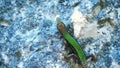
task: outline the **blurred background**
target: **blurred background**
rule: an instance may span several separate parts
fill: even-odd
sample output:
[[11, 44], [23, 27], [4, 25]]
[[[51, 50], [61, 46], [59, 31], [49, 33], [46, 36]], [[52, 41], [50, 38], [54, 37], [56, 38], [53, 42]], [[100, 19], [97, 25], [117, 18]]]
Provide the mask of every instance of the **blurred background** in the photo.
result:
[[86, 55], [94, 54], [96, 56], [97, 60], [94, 62], [90, 61], [87, 63], [88, 67], [89, 68], [120, 68], [120, 0], [0, 0], [0, 68], [80, 68], [71, 63], [65, 61], [63, 53], [67, 53], [66, 49], [64, 48], [65, 46], [64, 40], [61, 36], [61, 35], [57, 29], [56, 17], [59, 16], [66, 26], [70, 24], [74, 26], [72, 27], [67, 30], [72, 29], [75, 31], [71, 34], [73, 34], [75, 39], [80, 43]]

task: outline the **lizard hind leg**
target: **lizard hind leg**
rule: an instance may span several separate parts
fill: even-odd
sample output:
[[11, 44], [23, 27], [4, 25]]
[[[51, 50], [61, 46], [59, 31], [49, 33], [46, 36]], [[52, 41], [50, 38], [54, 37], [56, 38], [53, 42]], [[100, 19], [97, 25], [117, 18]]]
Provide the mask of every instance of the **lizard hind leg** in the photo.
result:
[[91, 55], [86, 56], [86, 60], [87, 59], [91, 58], [91, 61], [96, 61], [96, 59], [95, 55], [91, 54]]

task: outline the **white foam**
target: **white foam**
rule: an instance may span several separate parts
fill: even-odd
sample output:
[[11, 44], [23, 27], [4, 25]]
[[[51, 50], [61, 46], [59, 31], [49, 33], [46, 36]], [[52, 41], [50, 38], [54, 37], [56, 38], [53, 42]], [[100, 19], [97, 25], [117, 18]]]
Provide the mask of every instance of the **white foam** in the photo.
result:
[[83, 16], [81, 12], [80, 12], [76, 9], [75, 9], [71, 17], [71, 21], [75, 23], [73, 23], [74, 28], [73, 26], [74, 30], [74, 34], [76, 38], [78, 38], [81, 30], [84, 26], [85, 28], [85, 24], [86, 20]]
[[111, 67], [109, 68], [120, 68], [120, 65], [117, 65], [119, 64], [113, 61]]
[[93, 37], [97, 37], [98, 36], [97, 29], [97, 23], [95, 20], [94, 23], [88, 23], [85, 17], [86, 16], [82, 16], [84, 15], [76, 9], [75, 9], [71, 17], [73, 23], [74, 29], [74, 34], [76, 38], [82, 37], [80, 38]]
[[18, 63], [17, 67], [19, 68], [23, 68], [23, 62], [19, 62], [21, 63]]
[[7, 55], [4, 53], [2, 53], [2, 56], [4, 60], [4, 63], [7, 64], [9, 60]]

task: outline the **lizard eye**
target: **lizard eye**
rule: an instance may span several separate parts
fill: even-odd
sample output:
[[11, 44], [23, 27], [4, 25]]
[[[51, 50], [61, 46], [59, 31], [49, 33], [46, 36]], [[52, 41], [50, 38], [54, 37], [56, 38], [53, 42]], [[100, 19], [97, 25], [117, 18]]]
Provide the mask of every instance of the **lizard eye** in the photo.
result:
[[64, 25], [62, 24], [58, 24], [58, 28], [61, 28], [59, 29], [64, 28]]
[[59, 27], [63, 27], [63, 24], [59, 24]]

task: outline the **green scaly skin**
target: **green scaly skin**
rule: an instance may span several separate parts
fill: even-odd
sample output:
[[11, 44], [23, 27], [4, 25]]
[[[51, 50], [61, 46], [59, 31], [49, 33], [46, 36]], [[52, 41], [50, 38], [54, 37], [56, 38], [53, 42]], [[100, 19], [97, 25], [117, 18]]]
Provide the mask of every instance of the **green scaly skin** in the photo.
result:
[[75, 50], [79, 58], [82, 65], [83, 67], [85, 65], [86, 61], [86, 57], [81, 47], [77, 41], [69, 34], [64, 23], [59, 20], [61, 19], [57, 18], [57, 27], [59, 31], [62, 35], [67, 42], [68, 40], [68, 42]]

